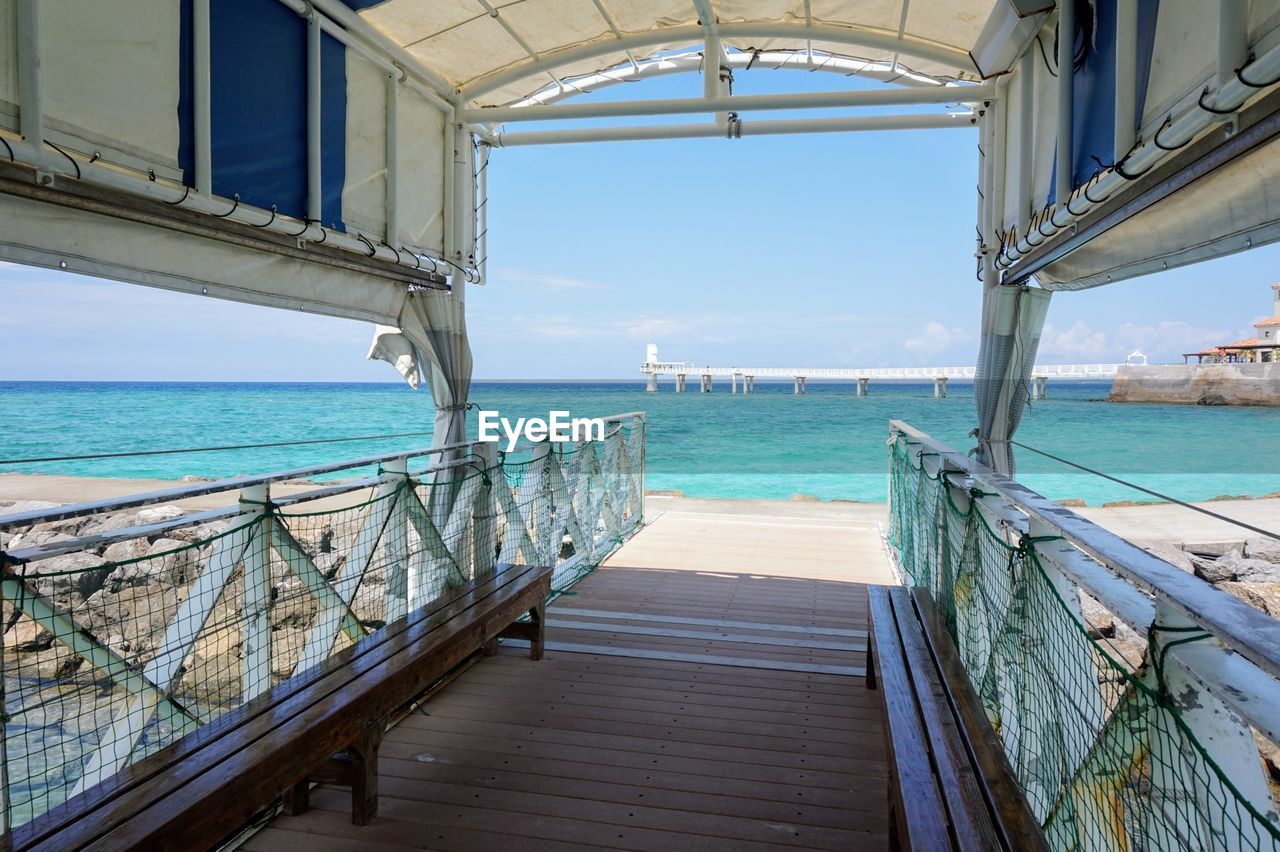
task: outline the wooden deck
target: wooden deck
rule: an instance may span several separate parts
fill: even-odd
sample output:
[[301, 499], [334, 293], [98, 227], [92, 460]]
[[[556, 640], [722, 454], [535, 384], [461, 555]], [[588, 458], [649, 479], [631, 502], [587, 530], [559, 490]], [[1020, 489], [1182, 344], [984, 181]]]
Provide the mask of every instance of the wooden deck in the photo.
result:
[[548, 652], [544, 661], [531, 662], [514, 647], [481, 661], [388, 733], [382, 748], [380, 813], [368, 827], [351, 826], [346, 791], [316, 789], [311, 813], [278, 818], [242, 846], [250, 850], [449, 849], [882, 849], [886, 844], [886, 765], [878, 697], [864, 690], [867, 602], [864, 583], [891, 581], [876, 526], [877, 510], [855, 506], [653, 499], [650, 526], [549, 609]]

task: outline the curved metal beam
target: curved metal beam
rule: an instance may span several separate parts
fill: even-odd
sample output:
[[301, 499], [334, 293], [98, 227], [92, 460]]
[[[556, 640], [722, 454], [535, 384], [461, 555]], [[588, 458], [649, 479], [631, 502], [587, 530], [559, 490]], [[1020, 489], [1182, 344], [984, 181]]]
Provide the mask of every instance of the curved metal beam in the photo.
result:
[[[907, 87], [933, 88], [941, 84], [932, 78], [899, 69], [896, 73], [888, 62], [867, 62], [816, 52], [811, 62], [803, 49], [730, 54], [727, 61], [731, 69], [765, 68], [775, 70], [794, 70], [831, 73], [847, 77], [854, 76]], [[564, 88], [550, 86], [511, 105], [522, 108], [553, 104], [583, 94], [595, 92], [614, 85], [674, 74], [696, 72], [701, 69], [703, 58], [700, 50], [689, 53], [642, 61], [633, 66], [628, 62], [600, 72], [564, 81]]]
[[[722, 24], [717, 27], [720, 38], [731, 40], [746, 38], [776, 38], [835, 43], [868, 48], [948, 65], [960, 72], [977, 72], [967, 51], [911, 36], [899, 39], [896, 32], [870, 27], [790, 24], [766, 22]], [[702, 44], [706, 33], [701, 26], [694, 24], [624, 35], [621, 39], [608, 38], [543, 54], [541, 59], [506, 67], [475, 79], [459, 88], [464, 100], [472, 100], [520, 79], [569, 64], [613, 53], [667, 44]]]

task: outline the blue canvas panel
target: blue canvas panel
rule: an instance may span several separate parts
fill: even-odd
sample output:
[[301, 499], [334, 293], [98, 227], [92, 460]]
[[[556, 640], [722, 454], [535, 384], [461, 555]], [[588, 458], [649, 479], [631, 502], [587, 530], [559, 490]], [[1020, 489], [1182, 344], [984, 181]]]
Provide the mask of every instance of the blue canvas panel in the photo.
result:
[[[307, 207], [306, 141], [306, 21], [275, 0], [219, 0], [211, 5], [211, 78], [212, 192], [228, 198], [238, 194], [244, 203], [268, 209], [274, 205], [281, 214], [304, 219]], [[346, 119], [346, 47], [328, 35], [321, 36], [322, 101], [322, 224], [342, 230], [341, 199], [345, 178]], [[191, 50], [191, 1], [182, 0], [182, 28], [179, 162], [190, 184], [194, 179]]]

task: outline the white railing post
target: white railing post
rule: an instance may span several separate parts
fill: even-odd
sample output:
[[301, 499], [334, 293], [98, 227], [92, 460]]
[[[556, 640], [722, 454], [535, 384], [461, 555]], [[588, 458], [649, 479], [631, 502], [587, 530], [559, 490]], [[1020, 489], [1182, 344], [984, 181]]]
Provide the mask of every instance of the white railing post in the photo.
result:
[[542, 441], [533, 446], [531, 464], [520, 494], [521, 503], [528, 506], [527, 511], [535, 541], [539, 564], [554, 565], [558, 555], [558, 541], [554, 547], [551, 540], [553, 533], [551, 519], [551, 469], [559, 463], [550, 442]]
[[155, 654], [143, 669], [143, 678], [156, 688], [134, 694], [100, 739], [98, 748], [90, 758], [72, 791], [73, 795], [111, 776], [127, 763], [161, 699], [167, 699], [183, 674], [182, 665], [195, 646], [218, 601], [257, 538], [265, 534], [262, 502], [256, 499], [257, 492], [247, 488], [240, 496], [245, 512], [231, 521], [234, 532], [218, 539], [205, 567], [190, 588], [178, 611], [169, 624]]
[[[1157, 603], [1147, 666], [1155, 672], [1154, 684], [1188, 728], [1191, 736], [1234, 786], [1241, 796], [1260, 813], [1275, 819], [1275, 808], [1250, 726], [1209, 691], [1177, 661], [1180, 648], [1193, 653], [1198, 646], [1217, 648], [1222, 646], [1199, 626], [1162, 601]], [[1206, 774], [1209, 770], [1202, 756], [1192, 753], [1164, 708], [1157, 705], [1150, 710], [1148, 730], [1152, 784], [1165, 793], [1144, 827], [1145, 838], [1155, 849], [1175, 846], [1243, 850], [1249, 841], [1231, 828], [1229, 814], [1216, 826], [1212, 817], [1223, 812], [1224, 802], [1211, 799], [1205, 781], [1188, 770], [1197, 763]]]
[[272, 603], [270, 497], [269, 484], [247, 487], [241, 494], [241, 502], [246, 510], [246, 517], [252, 514], [261, 519], [260, 534], [249, 543], [244, 555], [244, 601], [242, 610], [243, 630], [242, 645], [243, 649], [242, 698], [247, 702], [271, 687], [272, 636], [270, 607]]
[[475, 502], [473, 530], [474, 577], [479, 580], [493, 576], [498, 554], [496, 549], [499, 507], [498, 509], [498, 491], [507, 487], [505, 474], [500, 462], [496, 443], [484, 442], [477, 447], [476, 454], [485, 473], [481, 481], [480, 492]]
[[[1085, 631], [1086, 621], [1082, 611], [1079, 587], [1047, 556], [1054, 546], [1071, 548], [1059, 540], [1058, 531], [1038, 519], [1030, 518], [1027, 523], [1027, 537], [1020, 584], [1033, 589], [1037, 579], [1024, 575], [1039, 568], [1052, 591], [1066, 608], [1067, 624], [1055, 630], [1053, 623], [1042, 620], [1030, 626], [1038, 631], [1023, 641], [1028, 641], [1026, 671], [1042, 672], [1055, 687], [1048, 691], [1033, 677], [1026, 679], [1021, 703], [1021, 725], [1031, 754], [1051, 765], [1061, 767], [1060, 778], [1073, 777], [1085, 762], [1093, 743], [1083, 737], [1062, 737], [1059, 729], [1085, 729], [1093, 721], [1105, 719], [1106, 711], [1097, 674], [1098, 665]], [[1046, 808], [1060, 796], [1058, 789], [1043, 789], [1031, 800]], [[1035, 706], [1037, 696], [1048, 697], [1048, 706]], [[1039, 811], [1036, 816], [1043, 820], [1048, 814]]]
[[391, 508], [384, 537], [386, 593], [386, 622], [390, 623], [404, 617], [408, 612], [410, 573], [409, 567], [408, 518], [409, 491], [414, 485], [407, 472], [407, 459], [398, 459], [383, 463], [384, 482], [379, 488], [379, 496], [400, 489]]

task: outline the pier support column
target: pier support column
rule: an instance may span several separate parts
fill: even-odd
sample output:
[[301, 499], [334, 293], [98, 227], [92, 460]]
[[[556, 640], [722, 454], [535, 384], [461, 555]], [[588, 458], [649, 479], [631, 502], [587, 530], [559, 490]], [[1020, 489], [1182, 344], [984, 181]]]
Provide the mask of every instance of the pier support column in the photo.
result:
[[686, 390], [686, 374], [676, 374], [675, 379], [676, 383], [675, 390], [678, 393], [684, 393]]
[[711, 374], [702, 374], [702, 392], [709, 393], [713, 391], [713, 383]]
[[[738, 391], [738, 374], [735, 372], [731, 374], [731, 394], [737, 395]], [[745, 392], [745, 385], [744, 387], [744, 394]]]
[[856, 395], [859, 397], [866, 397], [869, 393], [869, 386], [870, 378], [857, 378], [857, 386]]
[[744, 384], [745, 382], [744, 392], [749, 393], [754, 393], [754, 376], [748, 375], [744, 377]]
[[948, 381], [947, 377], [936, 377], [934, 381], [934, 398], [947, 398], [947, 385]]
[[1033, 400], [1041, 400], [1047, 398], [1047, 377], [1037, 377], [1033, 376], [1030, 382], [1030, 398]]
[[796, 376], [794, 379], [794, 395], [806, 395], [807, 392], [806, 387], [806, 379], [802, 376]]
[[647, 375], [646, 392], [654, 393], [658, 391], [658, 378], [656, 373], [648, 373]]
[[802, 376], [800, 379], [800, 385], [801, 395], [807, 395], [806, 378]]

